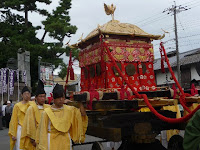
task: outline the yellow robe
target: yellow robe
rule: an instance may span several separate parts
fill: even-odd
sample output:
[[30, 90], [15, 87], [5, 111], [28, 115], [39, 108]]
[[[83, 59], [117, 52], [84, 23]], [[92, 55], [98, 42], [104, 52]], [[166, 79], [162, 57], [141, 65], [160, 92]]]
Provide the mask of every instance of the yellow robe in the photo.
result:
[[29, 102], [25, 104], [22, 104], [22, 102], [17, 102], [19, 103], [15, 104], [13, 110], [12, 115], [9, 126], [9, 131], [8, 133], [10, 137], [10, 150], [14, 150], [13, 149], [15, 145], [15, 141], [12, 140], [12, 136], [16, 137], [17, 139], [17, 129], [18, 125], [23, 126], [23, 123], [25, 115], [26, 112], [31, 103], [32, 103], [34, 102]]
[[[176, 118], [181, 118], [181, 115], [179, 107], [176, 103], [174, 106], [164, 106], [163, 109], [165, 110], [169, 110], [173, 112], [174, 112], [178, 113], [176, 114]], [[167, 140], [168, 142], [170, 138], [174, 135], [179, 134], [180, 131], [175, 129], [173, 130], [172, 128], [171, 130], [167, 130]]]
[[71, 150], [71, 138], [75, 143], [79, 143], [84, 142], [85, 138], [85, 133], [87, 129], [88, 121], [88, 117], [86, 116], [81, 116], [80, 110], [72, 106], [68, 106], [64, 105], [62, 109], [55, 109], [51, 107], [46, 109], [45, 110], [42, 115], [41, 121], [39, 127], [39, 144], [38, 148], [41, 150]]
[[[193, 103], [189, 108], [189, 110], [193, 111], [199, 104], [197, 103]], [[183, 116], [184, 114], [184, 116], [188, 115], [188, 113], [185, 109], [184, 112]]]
[[41, 119], [41, 115], [45, 108], [47, 108], [51, 106], [49, 105], [44, 104], [43, 107], [39, 108], [41, 106], [38, 106], [35, 102], [31, 104], [27, 110], [24, 120], [23, 126], [21, 134], [20, 147], [20, 149], [27, 150], [35, 150], [35, 147], [32, 145], [30, 140], [32, 139], [36, 141], [36, 132]]

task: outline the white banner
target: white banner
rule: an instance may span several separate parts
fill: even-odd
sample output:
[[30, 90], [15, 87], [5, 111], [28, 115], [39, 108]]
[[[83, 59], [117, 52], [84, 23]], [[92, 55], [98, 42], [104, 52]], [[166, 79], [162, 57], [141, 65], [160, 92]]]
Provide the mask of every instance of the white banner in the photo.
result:
[[14, 72], [16, 71], [13, 70], [8, 71], [10, 72], [9, 79], [9, 89], [10, 95], [13, 95], [14, 89]]
[[3, 93], [7, 93], [7, 84], [6, 80], [7, 76], [6, 74], [7, 68], [3, 68]]
[[0, 94], [2, 94], [2, 93], [3, 87], [2, 89], [3, 85], [3, 69], [1, 69], [0, 72]]

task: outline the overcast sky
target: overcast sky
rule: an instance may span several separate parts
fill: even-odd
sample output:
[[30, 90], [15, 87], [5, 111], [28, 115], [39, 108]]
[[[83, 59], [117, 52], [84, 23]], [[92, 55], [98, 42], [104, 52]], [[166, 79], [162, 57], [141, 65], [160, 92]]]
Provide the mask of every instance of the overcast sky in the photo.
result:
[[[78, 29], [75, 35], [72, 35], [70, 44], [75, 44], [83, 32], [83, 38], [87, 36], [92, 30], [96, 28], [98, 24], [102, 25], [106, 23], [111, 20], [111, 16], [107, 16], [104, 11], [104, 7], [103, 4], [105, 3], [110, 5], [112, 3], [117, 6], [115, 13], [115, 19], [123, 23], [128, 23], [136, 25], [145, 31], [151, 34], [163, 34], [161, 28], [169, 32], [166, 36], [162, 41], [168, 41], [165, 45], [166, 50], [169, 51], [175, 50], [174, 33], [174, 18], [172, 14], [166, 14], [170, 11], [162, 12], [165, 10], [172, 7], [174, 4], [174, 0], [72, 0], [72, 7], [70, 10], [71, 24], [76, 25]], [[197, 48], [200, 48], [200, 10], [200, 0], [176, 0], [176, 6], [181, 5], [181, 7], [192, 8], [181, 12], [177, 14], [178, 35], [179, 39], [179, 51], [182, 52], [190, 50]], [[30, 14], [31, 18], [31, 22], [35, 25], [41, 25], [40, 23], [44, 18], [35, 14]], [[50, 6], [39, 5], [39, 7], [47, 7], [50, 12], [58, 5], [59, 0], [54, 0]], [[159, 56], [159, 41], [153, 41], [154, 47], [155, 57], [158, 58]], [[80, 73], [80, 70], [76, 67], [78, 63], [74, 63], [76, 64], [74, 67], [76, 73]], [[36, 36], [41, 37], [44, 31], [40, 30]], [[46, 37], [45, 41], [53, 41], [48, 37]], [[68, 37], [64, 40], [65, 44], [69, 39]], [[67, 62], [67, 60], [64, 56], [64, 61]]]

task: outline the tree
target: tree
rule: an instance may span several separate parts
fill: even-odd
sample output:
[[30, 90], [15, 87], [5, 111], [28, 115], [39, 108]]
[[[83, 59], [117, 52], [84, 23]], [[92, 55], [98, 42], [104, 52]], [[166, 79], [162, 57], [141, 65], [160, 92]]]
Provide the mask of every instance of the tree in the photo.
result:
[[63, 0], [60, 2], [60, 6], [57, 7], [56, 10], [53, 10], [53, 13], [48, 15], [48, 18], [44, 21], [42, 22], [45, 27], [45, 31], [43, 36], [41, 40], [41, 42], [43, 42], [47, 32], [49, 32], [49, 35], [55, 39], [56, 39], [61, 43], [58, 43], [62, 45], [63, 39], [64, 41], [65, 36], [70, 37], [72, 36], [70, 35], [75, 33], [77, 29], [76, 26], [69, 25], [71, 24], [69, 22], [70, 20], [68, 8], [69, 9], [71, 8], [69, 4], [70, 1], [71, 3], [71, 0]]
[[64, 78], [65, 78], [67, 74], [68, 67], [65, 63], [61, 63], [63, 64], [60, 64], [61, 70], [58, 75], [60, 78], [64, 80]]
[[51, 3], [51, 1], [49, 0], [0, 0], [2, 1], [0, 5], [1, 7], [2, 8], [10, 10], [11, 9], [21, 12], [23, 12], [25, 15], [25, 21], [24, 19], [26, 27], [28, 27], [28, 12], [39, 12], [41, 14], [46, 16], [48, 13], [45, 9], [41, 9], [37, 8], [36, 2], [43, 3], [47, 4], [47, 5]]
[[[39, 3], [43, 3], [47, 5], [51, 4], [51, 0], [1, 0], [0, 3], [0, 50], [0, 68], [5, 67], [8, 59], [12, 57], [15, 58], [17, 57], [17, 53], [19, 48], [24, 51], [26, 50], [30, 51], [31, 55], [31, 77], [32, 81], [31, 83], [33, 87], [37, 81], [38, 77], [38, 56], [42, 56], [42, 61], [46, 62], [51, 63], [57, 67], [63, 63], [61, 58], [59, 58], [65, 51], [68, 56], [69, 47], [63, 48], [63, 41], [65, 37], [69, 37], [76, 32], [77, 28], [69, 23], [70, 21], [69, 11], [68, 11], [71, 7], [71, 0], [60, 0], [59, 5], [54, 9], [52, 13], [50, 13], [44, 9], [39, 9], [37, 5]], [[31, 19], [28, 15], [31, 12], [35, 12], [46, 17], [46, 19], [42, 21], [44, 28], [40, 26], [32, 26]], [[44, 29], [44, 34], [40, 40], [36, 35], [39, 29]], [[45, 42], [45, 37], [48, 35], [58, 42]], [[19, 11], [21, 13], [15, 13]]]

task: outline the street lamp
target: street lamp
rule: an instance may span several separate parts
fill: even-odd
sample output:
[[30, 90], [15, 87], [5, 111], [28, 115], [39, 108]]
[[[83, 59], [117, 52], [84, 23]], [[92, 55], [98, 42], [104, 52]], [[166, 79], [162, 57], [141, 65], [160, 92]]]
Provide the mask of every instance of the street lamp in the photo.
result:
[[38, 81], [40, 78], [40, 62], [42, 58], [41, 56], [38, 56]]

